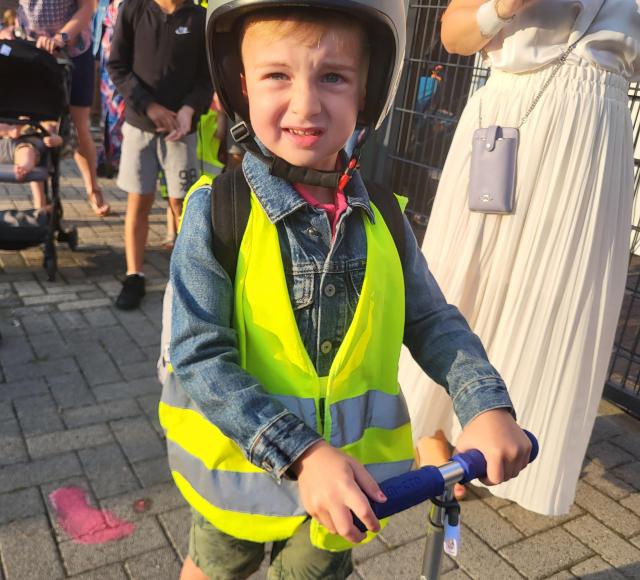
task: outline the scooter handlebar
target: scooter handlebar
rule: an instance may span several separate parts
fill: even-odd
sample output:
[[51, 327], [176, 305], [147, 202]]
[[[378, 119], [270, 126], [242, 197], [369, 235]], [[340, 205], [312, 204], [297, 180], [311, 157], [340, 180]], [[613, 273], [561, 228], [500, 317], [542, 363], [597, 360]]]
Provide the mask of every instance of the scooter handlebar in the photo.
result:
[[[390, 516], [410, 508], [427, 500], [443, 494], [445, 487], [445, 481], [441, 470], [434, 466], [426, 466], [417, 470], [411, 471], [384, 481], [379, 486], [387, 498], [387, 502], [381, 503], [370, 500], [373, 511], [378, 519]], [[454, 456], [451, 461], [457, 463], [465, 471], [460, 483], [466, 483], [472, 480], [486, 475], [486, 460], [479, 450], [471, 450]], [[525, 430], [532, 444], [532, 448], [529, 463], [537, 457], [539, 450], [539, 444], [534, 435]], [[353, 518], [355, 524], [362, 532], [366, 531], [366, 527], [354, 514]]]

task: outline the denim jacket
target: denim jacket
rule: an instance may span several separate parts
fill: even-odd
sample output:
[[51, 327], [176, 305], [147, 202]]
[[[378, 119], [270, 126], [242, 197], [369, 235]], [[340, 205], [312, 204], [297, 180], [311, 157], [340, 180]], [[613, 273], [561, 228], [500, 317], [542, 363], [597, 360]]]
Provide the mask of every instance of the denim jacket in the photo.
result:
[[[230, 278], [213, 256], [210, 198], [205, 188], [191, 194], [172, 258], [170, 275], [173, 291], [170, 358], [179, 383], [208, 419], [238, 444], [249, 461], [280, 478], [302, 453], [322, 437], [267, 393], [256, 379], [239, 366], [237, 338], [233, 325], [233, 290]], [[277, 226], [283, 263], [292, 306], [302, 339], [319, 375], [326, 375], [351, 322], [358, 301], [366, 267], [366, 239], [362, 219], [374, 220], [366, 189], [359, 175], [355, 174], [346, 190], [348, 207], [339, 219], [334, 240], [326, 213], [307, 204], [288, 182], [269, 175], [267, 167], [248, 153], [243, 160], [243, 169], [248, 182], [271, 222]], [[483, 346], [456, 307], [448, 304], [429, 270], [408, 222], [404, 219], [406, 245], [404, 269], [406, 302], [404, 342], [422, 369], [449, 392], [456, 413], [463, 426], [479, 414], [490, 409], [512, 407], [504, 382], [488, 361]]]

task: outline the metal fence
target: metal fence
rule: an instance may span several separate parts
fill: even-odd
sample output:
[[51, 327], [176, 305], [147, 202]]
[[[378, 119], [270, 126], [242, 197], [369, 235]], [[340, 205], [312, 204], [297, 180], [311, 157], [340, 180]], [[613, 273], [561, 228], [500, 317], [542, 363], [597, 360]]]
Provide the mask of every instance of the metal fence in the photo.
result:
[[640, 416], [640, 83], [631, 84], [629, 92], [630, 106], [634, 130], [634, 142], [635, 158], [633, 227], [631, 239], [631, 249], [626, 290], [611, 361], [608, 379], [605, 388], [605, 396], [624, 407], [636, 415]]
[[419, 239], [423, 235], [441, 173], [458, 121], [471, 93], [485, 82], [489, 72], [479, 64], [479, 59], [448, 54], [440, 42], [440, 20], [449, 0], [436, 0], [428, 3], [409, 3], [408, 8], [407, 48], [404, 71], [395, 104], [385, 126], [374, 139], [375, 143], [365, 154], [363, 165], [365, 173], [371, 178], [391, 186], [396, 193], [407, 196], [410, 201], [407, 209]]
[[[459, 118], [470, 95], [487, 80], [488, 73], [477, 58], [448, 55], [440, 42], [440, 20], [449, 0], [436, 0], [428, 3], [408, 3], [408, 22], [407, 51], [403, 76], [394, 107], [382, 130], [377, 133], [363, 158], [363, 171], [369, 178], [383, 183], [410, 200], [407, 210], [418, 238], [422, 239], [441, 173]], [[633, 84], [629, 92], [634, 131], [635, 163], [635, 201], [628, 280], [604, 396], [640, 416], [640, 84]]]

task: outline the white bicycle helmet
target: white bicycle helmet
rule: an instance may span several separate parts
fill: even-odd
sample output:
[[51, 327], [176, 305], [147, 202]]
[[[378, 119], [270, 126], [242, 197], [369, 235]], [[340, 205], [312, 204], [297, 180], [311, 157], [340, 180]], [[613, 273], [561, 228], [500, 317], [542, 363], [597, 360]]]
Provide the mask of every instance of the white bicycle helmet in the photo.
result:
[[[342, 176], [351, 173], [357, 164], [361, 148], [370, 130], [380, 126], [393, 104], [402, 71], [406, 39], [406, 18], [403, 0], [213, 0], [207, 5], [206, 42], [209, 64], [215, 90], [228, 115], [240, 121], [231, 132], [238, 143], [255, 154], [270, 165], [272, 174], [294, 181], [312, 185], [337, 186]], [[363, 23], [369, 39], [369, 68], [366, 88], [365, 105], [358, 118], [358, 127], [364, 130], [345, 172], [327, 172], [295, 167], [276, 157], [265, 156], [257, 145], [252, 134], [246, 97], [242, 95], [240, 75], [242, 68], [240, 53], [239, 34], [240, 23], [245, 16], [256, 11], [274, 8], [280, 9], [305, 7], [348, 14]]]

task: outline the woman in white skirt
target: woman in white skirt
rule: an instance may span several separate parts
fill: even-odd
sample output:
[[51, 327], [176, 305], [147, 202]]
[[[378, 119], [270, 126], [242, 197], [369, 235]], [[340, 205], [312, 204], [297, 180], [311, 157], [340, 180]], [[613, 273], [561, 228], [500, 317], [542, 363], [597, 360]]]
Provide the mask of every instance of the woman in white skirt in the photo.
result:
[[[449, 52], [469, 55], [481, 49], [492, 71], [488, 83], [471, 98], [463, 114], [442, 175], [423, 246], [427, 260], [448, 301], [458, 306], [486, 347], [491, 361], [505, 379], [521, 425], [539, 436], [541, 456], [516, 479], [491, 488], [492, 493], [543, 514], [564, 514], [571, 506], [604, 384], [626, 281], [633, 191], [632, 129], [627, 96], [629, 80], [640, 80], [640, 0], [563, 0], [452, 0], [442, 19], [442, 40]], [[579, 38], [577, 44], [520, 129], [514, 213], [506, 215], [476, 213], [467, 209], [472, 134], [481, 126], [518, 127], [564, 51]], [[455, 443], [460, 428], [445, 391], [427, 378], [405, 350], [401, 362], [400, 379], [412, 416], [421, 463], [444, 463], [450, 454], [445, 438]]]

